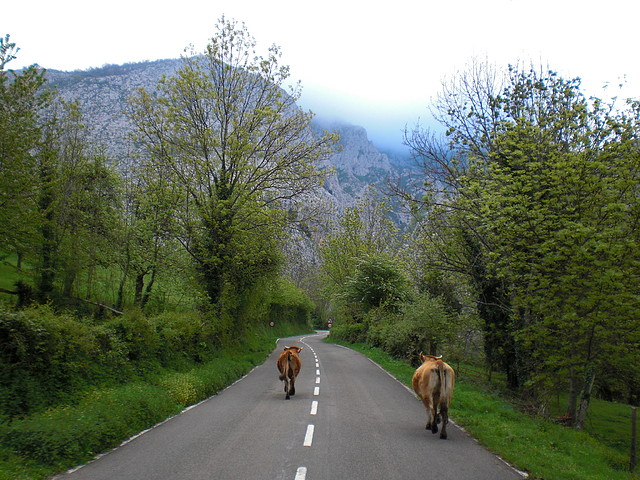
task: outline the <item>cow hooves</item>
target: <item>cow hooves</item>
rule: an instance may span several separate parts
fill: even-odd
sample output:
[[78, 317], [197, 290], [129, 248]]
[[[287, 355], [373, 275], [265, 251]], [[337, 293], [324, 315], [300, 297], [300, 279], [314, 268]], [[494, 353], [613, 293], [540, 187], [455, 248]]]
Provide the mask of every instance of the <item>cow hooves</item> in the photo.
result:
[[286, 395], [285, 400], [289, 400], [290, 398], [290, 396], [288, 395]]
[[447, 439], [447, 435], [446, 434], [444, 435], [441, 434], [440, 437], [440, 439]]

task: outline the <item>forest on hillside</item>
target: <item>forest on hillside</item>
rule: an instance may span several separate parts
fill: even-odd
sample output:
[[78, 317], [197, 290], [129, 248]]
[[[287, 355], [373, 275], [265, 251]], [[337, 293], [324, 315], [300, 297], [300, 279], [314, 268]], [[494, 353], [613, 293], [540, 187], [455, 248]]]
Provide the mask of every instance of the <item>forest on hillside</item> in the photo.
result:
[[[446, 83], [431, 108], [445, 135], [417, 126], [404, 134], [418, 166], [415, 177], [400, 184], [390, 181], [386, 193], [372, 188], [337, 220], [327, 219], [326, 209], [315, 194], [329, 172], [318, 165], [336, 149], [337, 135], [311, 129], [312, 114], [297, 107], [301, 86], [285, 87], [290, 70], [279, 63], [281, 52], [272, 46], [266, 59], [255, 55], [252, 35], [235, 23], [222, 20], [204, 55], [184, 57], [175, 75], [162, 78], [154, 93], [139, 88], [129, 96], [127, 114], [134, 127], [129, 135], [135, 158], [124, 169], [91, 138], [77, 102], [61, 100], [47, 84], [44, 72], [36, 65], [17, 72], [8, 69], [19, 50], [7, 36], [0, 41], [0, 255], [11, 270], [1, 284], [0, 355], [5, 367], [0, 380], [15, 396], [0, 396], [1, 418], [43, 406], [34, 397], [49, 361], [64, 364], [65, 338], [91, 337], [94, 343], [82, 361], [100, 351], [102, 368], [109, 368], [109, 358], [138, 361], [150, 354], [170, 356], [182, 348], [195, 361], [250, 334], [259, 325], [280, 316], [324, 327], [331, 317], [334, 337], [377, 346], [398, 357], [415, 360], [420, 352], [445, 354], [449, 362], [477, 363], [506, 376], [509, 390], [526, 400], [530, 410], [548, 416], [550, 398], [568, 391], [566, 410], [569, 423], [581, 430], [593, 395], [637, 405], [640, 399], [639, 239], [640, 101], [607, 101], [586, 96], [578, 79], [564, 79], [552, 71], [518, 66], [501, 69], [479, 62]], [[322, 263], [294, 281], [285, 274], [291, 244], [301, 235], [313, 240]], [[400, 200], [413, 219], [406, 229], [394, 224], [389, 194]], [[64, 317], [39, 322], [36, 305], [45, 305]], [[33, 344], [51, 356], [33, 357]], [[58, 377], [62, 389], [74, 387]]]

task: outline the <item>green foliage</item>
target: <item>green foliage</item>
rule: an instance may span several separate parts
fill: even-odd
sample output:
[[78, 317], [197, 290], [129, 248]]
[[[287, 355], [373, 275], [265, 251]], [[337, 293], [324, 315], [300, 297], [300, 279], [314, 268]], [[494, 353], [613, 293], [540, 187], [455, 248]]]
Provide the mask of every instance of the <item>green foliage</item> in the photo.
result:
[[[90, 326], [65, 315], [55, 315], [49, 307], [39, 307], [21, 312], [0, 311], [0, 416], [19, 416], [52, 403], [56, 403], [67, 398], [73, 392], [86, 386], [87, 382], [94, 381], [98, 376], [122, 363], [122, 359], [117, 356], [117, 342], [102, 330], [101, 335], [96, 335]], [[110, 356], [101, 350], [98, 341], [110, 348]]]
[[367, 323], [338, 323], [333, 326], [331, 330], [331, 338], [340, 341], [344, 341], [350, 343], [360, 343], [365, 341], [367, 337], [368, 327]]
[[458, 317], [449, 314], [440, 299], [424, 296], [414, 302], [406, 303], [402, 305], [398, 313], [386, 316], [377, 323], [372, 323], [367, 334], [367, 343], [380, 348], [387, 353], [395, 357], [409, 360], [413, 362], [418, 361], [420, 352], [436, 355], [450, 350], [460, 326], [458, 324]]
[[29, 417], [0, 427], [0, 444], [11, 449], [15, 453], [48, 465], [68, 465], [72, 462], [81, 462], [89, 460], [97, 452], [117, 445], [124, 439], [178, 411], [177, 404], [160, 388], [152, 385], [132, 384], [108, 390], [94, 391], [74, 406], [57, 407]]
[[[181, 318], [176, 314], [167, 314], [147, 320], [138, 312], [126, 317], [131, 325], [121, 332], [122, 340], [108, 324], [88, 326], [87, 341], [92, 342], [90, 333], [94, 331], [96, 343], [107, 342], [117, 336], [119, 342], [102, 352], [109, 363], [109, 356], [117, 355], [123, 362], [120, 380], [130, 382], [123, 385], [105, 385], [100, 383], [67, 393], [66, 402], [31, 412], [9, 422], [3, 421], [6, 417], [0, 415], [0, 479], [38, 479], [87, 461], [97, 453], [113, 447], [128, 437], [176, 413], [185, 406], [200, 401], [224, 388], [262, 362], [272, 350], [274, 338], [308, 332], [309, 328], [299, 322], [290, 323], [284, 320], [277, 322], [275, 327], [269, 327], [265, 324], [256, 325], [232, 346], [227, 349], [207, 349], [205, 345], [188, 345], [201, 338], [200, 329], [208, 330], [201, 317], [194, 314]], [[24, 311], [12, 324], [13, 330], [25, 330], [35, 322], [41, 327], [36, 330], [45, 338], [50, 338], [48, 331], [53, 327], [45, 322], [27, 318]], [[136, 349], [151, 348], [168, 364], [165, 368], [157, 363], [150, 365], [150, 352], [142, 352], [139, 362], [134, 362], [129, 358], [127, 344]], [[281, 304], [296, 304], [304, 299], [292, 290], [285, 287]], [[187, 357], [189, 352], [196, 356], [206, 351], [207, 359]], [[52, 323], [64, 323], [60, 316], [51, 315]], [[181, 346], [186, 348], [167, 356], [167, 352]], [[38, 387], [39, 378], [34, 375], [32, 387]], [[157, 331], [156, 341], [149, 340], [152, 331]], [[40, 369], [46, 368], [46, 360], [40, 364]], [[121, 327], [124, 322], [112, 324]], [[3, 353], [11, 349], [0, 348]], [[26, 346], [24, 339], [20, 345]]]
[[40, 219], [38, 211], [38, 182], [38, 159], [36, 154], [42, 138], [42, 124], [45, 110], [51, 103], [51, 93], [44, 88], [45, 82], [44, 72], [35, 65], [26, 68], [19, 72], [7, 70], [8, 64], [15, 59], [19, 50], [7, 35], [0, 39], [0, 150], [2, 154], [0, 158], [0, 251], [13, 251], [23, 256], [38, 244], [38, 231]]
[[359, 262], [367, 256], [375, 256], [385, 254], [391, 257], [396, 254], [399, 246], [399, 240], [398, 229], [389, 218], [390, 210], [390, 205], [387, 200], [381, 199], [375, 189], [370, 188], [355, 207], [348, 208], [340, 219], [338, 229], [327, 238], [325, 243], [321, 247], [321, 253], [323, 260], [322, 270], [325, 289], [328, 295], [342, 295], [345, 291], [348, 280], [353, 274]]
[[220, 307], [232, 288], [238, 296], [249, 290], [262, 279], [277, 274], [281, 261], [276, 241], [293, 217], [287, 211], [295, 211], [304, 195], [319, 186], [324, 173], [316, 167], [316, 162], [328, 154], [336, 140], [333, 135], [315, 136], [310, 127], [312, 114], [302, 111], [295, 103], [300, 94], [300, 85], [285, 91], [285, 83], [289, 75], [288, 67], [279, 65], [281, 53], [277, 47], [271, 47], [267, 59], [256, 54], [255, 41], [245, 27], [222, 17], [203, 55], [193, 54], [183, 58], [183, 66], [174, 76], [162, 79], [157, 86], [157, 94], [140, 91], [131, 98], [131, 118], [148, 156], [144, 168], [155, 179], [163, 179], [163, 190], [176, 195], [179, 200], [174, 206], [176, 222], [173, 234], [185, 245], [197, 268], [202, 286], [212, 305]]
[[[537, 397], [543, 404], [554, 391], [564, 389], [570, 384], [581, 392], [587, 406], [593, 379], [589, 368], [596, 367], [596, 377], [608, 371], [609, 359], [637, 351], [639, 327], [637, 320], [638, 302], [634, 292], [640, 264], [638, 254], [638, 207], [636, 186], [638, 177], [638, 102], [630, 102], [622, 108], [583, 96], [579, 79], [565, 80], [553, 72], [539, 72], [511, 67], [504, 78], [486, 66], [475, 65], [449, 85], [436, 104], [442, 122], [447, 128], [447, 143], [440, 143], [428, 133], [414, 132], [409, 141], [424, 161], [426, 195], [413, 206], [423, 205], [418, 246], [422, 251], [421, 257], [443, 272], [455, 272], [468, 278], [483, 325], [487, 361], [506, 372], [511, 387]], [[576, 396], [572, 396], [567, 409], [575, 410]], [[630, 392], [637, 380], [629, 382]], [[584, 420], [585, 409], [577, 415]]]
[[375, 308], [384, 308], [395, 312], [401, 303], [410, 296], [410, 287], [403, 273], [395, 262], [389, 258], [381, 255], [375, 256], [368, 255], [361, 258], [357, 264], [353, 273], [346, 281], [343, 298], [347, 304], [357, 305], [356, 309], [365, 313]]
[[283, 279], [277, 279], [272, 285], [270, 289], [270, 294], [268, 318], [276, 322], [282, 322], [294, 324], [309, 325], [311, 313], [314, 308], [314, 304], [305, 292], [297, 287], [290, 281]]

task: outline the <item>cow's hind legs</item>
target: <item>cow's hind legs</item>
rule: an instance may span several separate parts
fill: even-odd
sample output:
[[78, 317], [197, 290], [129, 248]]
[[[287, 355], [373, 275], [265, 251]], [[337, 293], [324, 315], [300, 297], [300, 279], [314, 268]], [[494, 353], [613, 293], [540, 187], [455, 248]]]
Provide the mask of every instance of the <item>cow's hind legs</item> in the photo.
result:
[[285, 398], [286, 400], [290, 399], [290, 395], [289, 390], [290, 392], [290, 387], [289, 380], [285, 378], [284, 383], [284, 391], [286, 395]]
[[445, 405], [441, 405], [441, 412], [440, 412], [442, 419], [442, 424], [440, 436], [441, 439], [447, 439], [447, 434], [446, 427], [448, 423], [448, 407]]
[[434, 408], [432, 408], [431, 403], [422, 399], [425, 407], [427, 419], [426, 428], [427, 430], [431, 430], [433, 434], [438, 432], [437, 420], [436, 413]]
[[289, 393], [291, 396], [295, 395], [295, 380], [293, 379], [291, 379], [290, 384]]

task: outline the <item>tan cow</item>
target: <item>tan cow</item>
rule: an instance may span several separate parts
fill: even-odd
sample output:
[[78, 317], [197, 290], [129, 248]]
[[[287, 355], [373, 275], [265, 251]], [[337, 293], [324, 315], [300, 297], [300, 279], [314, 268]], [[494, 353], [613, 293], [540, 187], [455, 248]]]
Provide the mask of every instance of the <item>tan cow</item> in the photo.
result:
[[285, 382], [284, 389], [286, 395], [285, 399], [290, 399], [290, 395], [295, 395], [295, 380], [301, 368], [301, 361], [298, 353], [302, 350], [302, 347], [294, 346], [289, 347], [285, 346], [283, 351], [279, 356], [277, 360], [277, 366], [280, 373], [279, 379]]
[[414, 391], [422, 401], [426, 410], [427, 420], [426, 429], [430, 429], [433, 434], [438, 433], [438, 428], [437, 424], [440, 419], [442, 424], [440, 438], [447, 439], [446, 427], [448, 422], [448, 411], [453, 392], [455, 381], [455, 374], [453, 369], [447, 364], [441, 360], [442, 356], [437, 357], [420, 353], [421, 364], [414, 373], [412, 381]]

